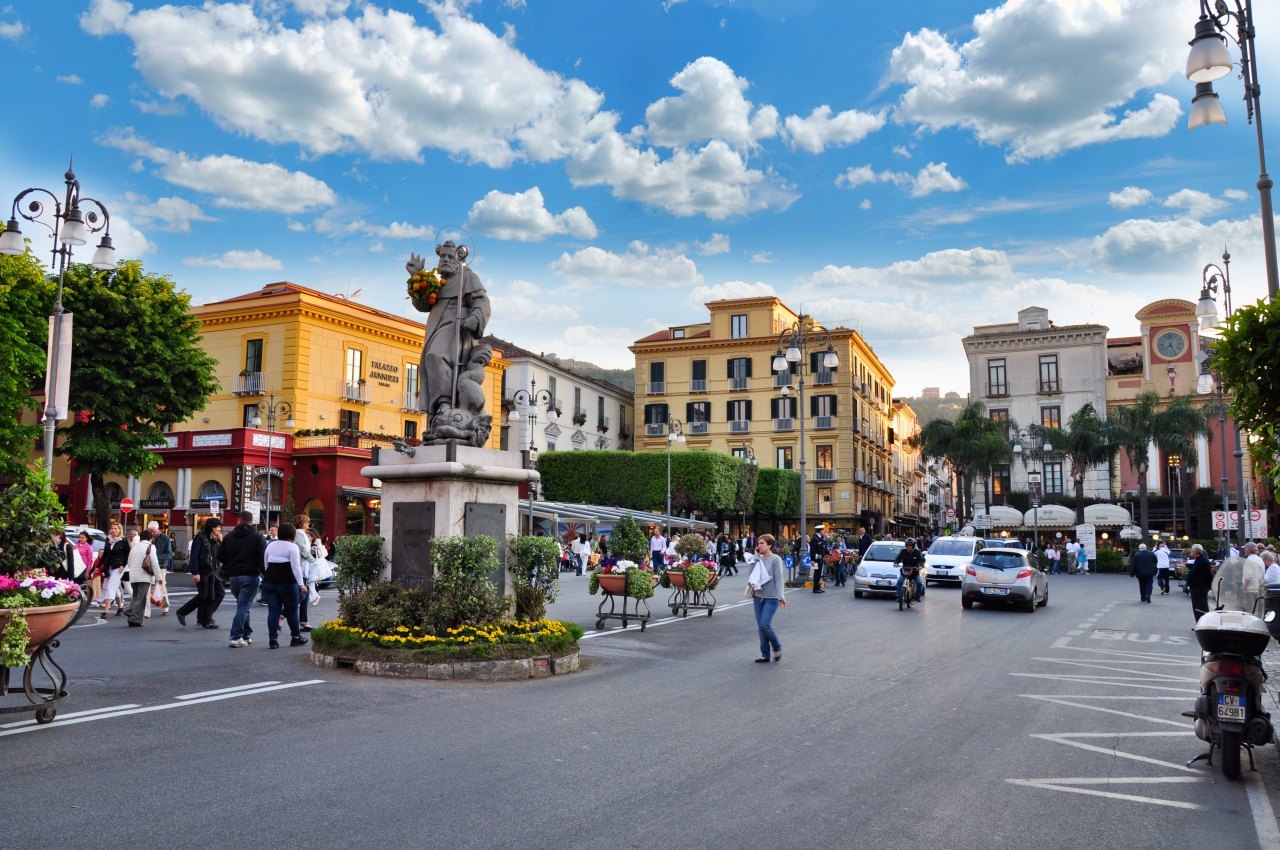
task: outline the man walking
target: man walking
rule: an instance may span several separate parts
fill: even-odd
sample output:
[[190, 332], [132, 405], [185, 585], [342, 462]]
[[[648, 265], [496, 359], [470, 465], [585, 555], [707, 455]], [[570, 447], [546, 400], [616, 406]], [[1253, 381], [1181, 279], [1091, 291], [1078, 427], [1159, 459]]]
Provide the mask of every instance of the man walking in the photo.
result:
[[1169, 549], [1163, 540], [1156, 544], [1155, 555], [1157, 563], [1157, 583], [1161, 590], [1161, 595], [1168, 595], [1170, 584], [1170, 572], [1171, 566]]
[[194, 537], [191, 553], [190, 568], [196, 588], [196, 595], [186, 602], [176, 613], [179, 623], [185, 626], [185, 617], [194, 610], [197, 614], [197, 622], [202, 628], [213, 629], [219, 628], [211, 618], [224, 597], [225, 592], [217, 575], [220, 558], [220, 550], [222, 537], [221, 520], [211, 516], [205, 521], [202, 531]]
[[1186, 583], [1189, 590], [1193, 609], [1193, 616], [1196, 622], [1208, 611], [1208, 595], [1213, 579], [1213, 567], [1200, 544], [1193, 544], [1190, 551], [1195, 556], [1187, 574]]
[[1139, 546], [1139, 550], [1134, 556], [1130, 572], [1131, 577], [1137, 577], [1139, 585], [1141, 602], [1149, 604], [1151, 600], [1153, 581], [1157, 572], [1157, 557], [1149, 551], [1146, 544], [1142, 542]]
[[223, 565], [229, 577], [231, 593], [236, 601], [236, 611], [230, 628], [229, 643], [230, 648], [243, 648], [252, 644], [250, 620], [251, 605], [259, 589], [266, 543], [253, 523], [253, 514], [247, 510], [238, 514], [239, 524], [224, 536], [221, 549]]
[[859, 534], [857, 542], [857, 550], [860, 561], [874, 541], [865, 526], [859, 526], [858, 530]]

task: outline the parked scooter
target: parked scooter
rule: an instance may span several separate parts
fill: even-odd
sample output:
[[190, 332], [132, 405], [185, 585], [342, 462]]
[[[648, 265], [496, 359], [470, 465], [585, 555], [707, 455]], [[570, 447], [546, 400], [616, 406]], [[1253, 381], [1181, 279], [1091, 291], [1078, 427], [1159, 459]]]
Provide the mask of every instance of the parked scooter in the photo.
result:
[[[1256, 770], [1252, 749], [1274, 740], [1270, 714], [1263, 710], [1262, 698], [1266, 676], [1259, 658], [1271, 638], [1265, 621], [1254, 613], [1260, 609], [1261, 575], [1254, 576], [1252, 566], [1240, 557], [1223, 562], [1215, 577], [1215, 610], [1202, 615], [1195, 628], [1195, 635], [1203, 652], [1200, 676], [1200, 693], [1193, 712], [1184, 712], [1184, 716], [1195, 718], [1194, 730], [1197, 737], [1211, 745], [1209, 751], [1188, 761], [1187, 766], [1202, 759], [1212, 766], [1215, 750], [1220, 750], [1222, 771], [1227, 778], [1238, 779], [1241, 773], [1241, 747], [1248, 752], [1251, 769]], [[1274, 619], [1276, 612], [1268, 612], [1266, 617]]]

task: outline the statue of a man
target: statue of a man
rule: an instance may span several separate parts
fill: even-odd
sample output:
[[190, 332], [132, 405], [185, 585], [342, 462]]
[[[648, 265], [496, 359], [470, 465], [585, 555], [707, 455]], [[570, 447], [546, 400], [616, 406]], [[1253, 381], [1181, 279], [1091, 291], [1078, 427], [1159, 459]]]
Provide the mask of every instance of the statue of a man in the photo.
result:
[[[464, 262], [468, 254], [466, 246], [447, 241], [437, 246], [438, 268], [445, 281], [434, 297], [425, 291], [412, 293], [411, 299], [415, 309], [428, 313], [423, 352], [420, 363], [419, 407], [429, 415], [429, 425], [424, 437], [425, 443], [463, 442], [478, 446], [487, 441], [492, 419], [484, 413], [482, 392], [469, 384], [476, 383], [474, 364], [488, 361], [492, 349], [479, 343], [491, 314], [490, 302], [481, 280]], [[413, 275], [422, 270], [426, 264], [414, 253], [405, 268]]]

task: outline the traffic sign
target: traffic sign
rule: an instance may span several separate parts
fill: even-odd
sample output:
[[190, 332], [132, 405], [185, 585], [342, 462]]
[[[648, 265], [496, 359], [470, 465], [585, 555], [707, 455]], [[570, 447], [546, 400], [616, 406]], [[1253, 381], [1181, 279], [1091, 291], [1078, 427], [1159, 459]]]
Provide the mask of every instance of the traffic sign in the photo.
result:
[[801, 557], [801, 562], [802, 568], [806, 569], [810, 568], [812, 564], [811, 555], [806, 552]]
[[946, 516], [948, 520], [954, 520], [956, 516], [956, 512], [955, 512], [954, 508], [948, 508], [946, 511]]
[[784, 560], [785, 568], [790, 569], [794, 566], [795, 562], [794, 557], [790, 555], [787, 555]]
[[134, 503], [132, 499], [126, 497], [120, 500], [119, 505], [122, 512], [126, 514], [133, 512], [134, 508]]
[[220, 501], [216, 499], [211, 499], [209, 503], [209, 508], [210, 514], [217, 515], [220, 511]]

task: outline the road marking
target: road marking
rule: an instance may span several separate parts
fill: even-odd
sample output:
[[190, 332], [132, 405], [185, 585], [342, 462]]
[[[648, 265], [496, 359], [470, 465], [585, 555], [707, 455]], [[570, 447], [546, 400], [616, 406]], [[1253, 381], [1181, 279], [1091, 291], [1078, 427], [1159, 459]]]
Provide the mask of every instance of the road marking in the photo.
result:
[[1079, 652], [1089, 652], [1101, 654], [1116, 655], [1139, 658], [1176, 660], [1199, 666], [1200, 660], [1198, 655], [1193, 656], [1164, 653], [1143, 652], [1134, 650], [1124, 650], [1106, 649], [1095, 647], [1080, 646], [1072, 644], [1069, 638], [1063, 637], [1055, 641], [1050, 648], [1059, 649], [1068, 649]]
[[0, 730], [0, 737], [50, 729], [54, 729], [76, 724], [117, 717], [154, 712], [244, 696], [323, 683], [326, 681], [317, 679], [257, 688], [253, 690], [242, 690], [231, 693], [225, 693], [190, 699], [185, 701], [117, 710], [106, 710], [90, 715], [72, 716], [67, 714], [66, 719], [60, 718], [56, 722], [48, 724], [36, 724], [34, 718], [29, 724], [14, 728]]
[[[1110, 662], [1070, 660], [1071, 659], [1040, 658], [1034, 659], [1051, 663], [1090, 668], [1120, 673], [1129, 673], [1135, 676], [1142, 677], [1146, 680], [1165, 682], [1199, 682], [1198, 677], [1185, 677], [1151, 671], [1134, 670], [1123, 667], [1109, 666]], [[1157, 664], [1167, 664], [1171, 662], [1128, 662], [1117, 660], [1113, 663], [1120, 664], [1146, 665]]]
[[[1119, 658], [1117, 659], [1091, 659], [1100, 663], [1115, 663], [1130, 666], [1199, 666], [1199, 662], [1173, 661], [1142, 661]], [[1064, 659], [1049, 657], [1037, 657], [1030, 660], [1047, 661], [1057, 663], [1070, 663], [1087, 664], [1086, 660], [1072, 662]], [[1149, 675], [1144, 671], [1140, 671], [1144, 675]]]
[[1037, 679], [1046, 679], [1113, 686], [1198, 694], [1198, 689], [1190, 689], [1166, 687], [1155, 685], [1132, 683], [1131, 677], [1087, 676], [1023, 673], [1011, 673], [1012, 676]]
[[1260, 773], [1253, 772], [1248, 776], [1246, 788], [1260, 847], [1280, 847], [1280, 829], [1277, 825], [1277, 820], [1269, 798], [1265, 783]]
[[1116, 799], [1191, 810], [1198, 810], [1204, 808], [1196, 804], [1115, 792], [1097, 790], [1078, 786], [1097, 785], [1118, 786], [1124, 784], [1150, 784], [1195, 783], [1201, 781], [1196, 777], [1140, 777], [1118, 778], [1084, 778], [1005, 779], [1010, 784]]
[[1187, 726], [1185, 732], [1104, 732], [1082, 733], [1034, 734], [1031, 737], [1102, 754], [1175, 769], [1188, 772], [1195, 772], [1192, 768], [1187, 767], [1182, 763], [1169, 762], [1120, 750], [1114, 747], [1101, 747], [1085, 743], [1076, 739], [1085, 738], [1100, 738], [1110, 740], [1127, 737], [1175, 736], [1182, 737], [1191, 734], [1191, 727]]
[[[646, 625], [646, 629], [678, 622], [691, 620], [701, 616], [709, 616], [703, 608], [696, 611], [691, 610], [688, 616], [671, 616], [655, 620], [650, 620]], [[624, 629], [607, 629], [587, 631], [580, 640], [598, 637], [639, 633], [639, 629], [633, 629], [629, 626]], [[742, 601], [715, 606], [715, 611], [724, 611], [742, 607], [752, 604], [752, 600], [746, 599]]]
[[[126, 704], [122, 705], [93, 709], [60, 715], [61, 718], [68, 719], [81, 716], [85, 716], [138, 707], [138, 704]], [[33, 721], [29, 720], [24, 720], [0, 725], [0, 729], [6, 729], [29, 725]], [[36, 708], [33, 704], [32, 709]]]
[[273, 680], [263, 682], [195, 693], [175, 696], [179, 700], [185, 700], [214, 695], [218, 694], [233, 693], [239, 691], [280, 684], [278, 681]]
[[[1076, 702], [1069, 699], [1055, 696], [1032, 694], [1020, 694], [1019, 696], [1030, 699], [1055, 703], [1061, 705], [1143, 720], [1154, 723], [1182, 728], [1190, 728], [1186, 723], [1129, 712], [1116, 709], [1111, 709], [1083, 702]], [[1164, 698], [1185, 701], [1185, 697]], [[1086, 696], [1087, 699], [1101, 699], [1101, 697]]]

